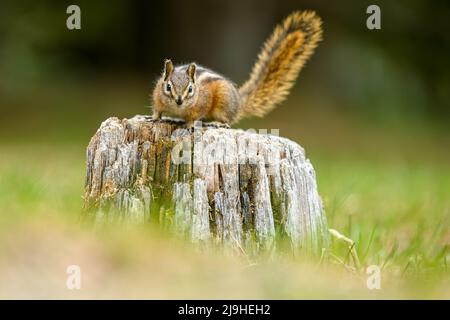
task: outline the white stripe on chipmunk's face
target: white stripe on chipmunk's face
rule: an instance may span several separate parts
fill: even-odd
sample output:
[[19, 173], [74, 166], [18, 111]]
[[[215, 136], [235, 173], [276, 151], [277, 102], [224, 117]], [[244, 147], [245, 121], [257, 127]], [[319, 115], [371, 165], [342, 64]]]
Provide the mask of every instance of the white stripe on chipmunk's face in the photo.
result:
[[164, 105], [175, 115], [182, 115], [182, 111], [189, 108], [195, 104], [197, 97], [196, 74], [196, 65], [193, 63], [187, 66], [180, 66], [175, 68], [170, 60], [166, 60], [163, 78], [159, 85], [161, 85], [163, 94], [160, 98]]

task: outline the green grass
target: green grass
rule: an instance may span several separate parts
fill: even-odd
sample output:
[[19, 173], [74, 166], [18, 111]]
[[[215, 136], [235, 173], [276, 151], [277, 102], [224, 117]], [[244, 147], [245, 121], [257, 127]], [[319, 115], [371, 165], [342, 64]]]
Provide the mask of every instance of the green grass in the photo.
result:
[[[358, 119], [312, 107], [302, 109], [301, 117], [292, 117], [293, 103], [282, 108], [266, 119], [243, 123], [262, 128], [281, 128], [280, 134], [303, 144], [316, 170], [319, 191], [324, 201], [329, 226], [354, 240], [363, 267], [358, 271], [351, 269], [347, 245], [334, 240], [330, 252], [341, 261], [331, 258], [326, 262], [281, 254], [251, 263], [245, 258], [214, 251], [203, 252], [166, 234], [154, 226], [125, 229], [113, 226], [104, 230], [94, 230], [80, 223], [85, 164], [84, 153], [88, 140], [101, 120], [113, 114], [120, 116], [146, 112], [137, 95], [143, 91], [142, 84], [131, 90], [123, 83], [124, 88], [116, 88], [104, 99], [94, 90], [86, 90], [82, 87], [30, 101], [16, 101], [21, 105], [31, 105], [27, 112], [10, 105], [10, 121], [1, 126], [0, 141], [0, 298], [305, 298], [450, 298], [450, 277], [448, 273], [450, 233], [450, 178], [448, 134], [429, 127], [413, 125], [379, 127], [366, 124]], [[80, 265], [82, 272], [82, 291], [66, 290], [66, 267], [72, 264]], [[367, 290], [365, 268], [373, 264], [382, 267], [382, 290]], [[12, 131], [25, 113], [24, 126], [31, 131]], [[99, 107], [98, 112], [84, 120], [94, 107]], [[70, 110], [58, 109], [69, 100]], [[136, 108], [120, 109], [127, 103]]]
[[[26, 297], [103, 298], [107, 297], [168, 298], [235, 298], [364, 298], [449, 297], [450, 291], [446, 262], [450, 228], [449, 209], [450, 171], [443, 166], [430, 168], [416, 165], [382, 165], [365, 161], [335, 161], [325, 157], [315, 159], [320, 191], [324, 199], [329, 225], [356, 241], [356, 247], [363, 266], [376, 264], [382, 267], [382, 289], [376, 292], [366, 289], [364, 269], [357, 272], [351, 271], [332, 259], [319, 267], [317, 261], [279, 256], [250, 265], [243, 257], [231, 257], [222, 253], [201, 252], [151, 227], [128, 230], [112, 230], [94, 231], [79, 224], [84, 169], [83, 146], [44, 146], [22, 145], [2, 148], [3, 153], [0, 163], [0, 269], [3, 276], [0, 297]], [[87, 277], [83, 279], [83, 290], [75, 292], [65, 289], [65, 267], [70, 264], [80, 264]], [[347, 245], [334, 241], [331, 252], [345, 261], [347, 254]]]
[[450, 190], [450, 176], [447, 167], [426, 168], [415, 165], [397, 166], [399, 165], [383, 166], [367, 163], [352, 163], [351, 168], [347, 163], [321, 164], [325, 169], [319, 173], [319, 181], [326, 205], [329, 224], [356, 241], [356, 246], [361, 262], [365, 265], [377, 264], [392, 273], [401, 276], [438, 275], [445, 274], [447, 267], [450, 219], [448, 191]]

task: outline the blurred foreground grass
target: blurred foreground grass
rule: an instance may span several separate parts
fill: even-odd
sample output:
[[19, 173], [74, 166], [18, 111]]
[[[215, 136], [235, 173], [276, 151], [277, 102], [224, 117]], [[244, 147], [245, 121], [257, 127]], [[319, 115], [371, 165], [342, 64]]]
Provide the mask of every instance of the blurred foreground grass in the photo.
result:
[[[319, 265], [317, 260], [280, 255], [250, 263], [245, 257], [234, 257], [222, 252], [200, 252], [151, 226], [127, 229], [113, 227], [96, 232], [79, 223], [84, 177], [84, 149], [100, 121], [111, 115], [128, 116], [147, 111], [139, 103], [143, 98], [133, 93], [144, 92], [143, 86], [137, 86], [126, 95], [119, 89], [110, 87], [104, 96], [85, 88], [74, 89], [73, 97], [65, 90], [29, 101], [13, 101], [19, 105], [34, 103], [24, 111], [14, 111], [17, 106], [10, 104], [2, 128], [0, 143], [0, 298], [302, 298], [450, 298], [450, 277], [448, 271], [450, 232], [450, 197], [449, 137], [432, 129], [416, 126], [375, 128], [335, 114], [306, 107], [298, 111], [298, 117], [291, 117], [296, 100], [274, 112], [268, 119], [248, 122], [243, 125], [280, 129], [280, 134], [295, 140], [304, 146], [317, 172], [320, 193], [324, 200], [329, 226], [356, 240], [358, 253], [364, 266], [375, 264], [382, 268], [382, 290], [368, 290], [366, 284], [367, 274], [351, 272], [335, 260]], [[73, 264], [80, 265], [82, 272], [82, 288], [79, 292], [66, 289], [66, 267]], [[334, 242], [332, 252], [345, 262], [347, 258], [346, 245]], [[96, 106], [101, 110], [91, 113]]]

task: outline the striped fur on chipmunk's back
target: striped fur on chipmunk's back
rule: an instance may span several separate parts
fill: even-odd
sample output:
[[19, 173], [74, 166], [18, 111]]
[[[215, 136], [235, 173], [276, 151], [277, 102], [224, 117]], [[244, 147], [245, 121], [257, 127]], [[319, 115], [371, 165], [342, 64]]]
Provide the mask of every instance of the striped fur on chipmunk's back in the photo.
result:
[[178, 66], [174, 66], [170, 60], [166, 60], [163, 74], [157, 83], [153, 92], [154, 111], [153, 118], [158, 119], [164, 114], [185, 119], [187, 126], [191, 127], [196, 120], [203, 120], [216, 121], [230, 124], [235, 123], [245, 117], [257, 116], [262, 117], [286, 98], [304, 64], [313, 53], [315, 48], [322, 37], [321, 19], [312, 11], [300, 12], [296, 11], [291, 14], [279, 25], [274, 30], [272, 34], [266, 41], [259, 55], [248, 80], [238, 89], [235, 84], [223, 76], [209, 69], [199, 66], [194, 63]]

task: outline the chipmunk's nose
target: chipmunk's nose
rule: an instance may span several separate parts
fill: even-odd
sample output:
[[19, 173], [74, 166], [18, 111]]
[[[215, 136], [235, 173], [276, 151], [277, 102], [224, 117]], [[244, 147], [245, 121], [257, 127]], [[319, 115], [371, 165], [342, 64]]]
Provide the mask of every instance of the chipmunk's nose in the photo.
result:
[[178, 96], [176, 100], [177, 105], [181, 106], [180, 105], [182, 104], [182, 100], [180, 96]]

